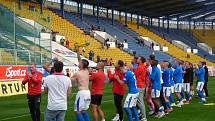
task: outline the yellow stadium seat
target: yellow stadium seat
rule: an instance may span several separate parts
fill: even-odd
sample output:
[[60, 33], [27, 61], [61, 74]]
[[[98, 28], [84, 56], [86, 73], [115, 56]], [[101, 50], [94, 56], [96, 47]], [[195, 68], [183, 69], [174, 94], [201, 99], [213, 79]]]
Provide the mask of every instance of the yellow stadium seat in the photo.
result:
[[[28, 5], [32, 4], [33, 3], [24, 2], [24, 3], [21, 10], [18, 9], [18, 6], [16, 6], [16, 14], [17, 14], [25, 18], [31, 19], [47, 27], [56, 32], [60, 32], [58, 33], [66, 37], [66, 39], [70, 41], [71, 45], [71, 48], [74, 48], [74, 44], [79, 40], [80, 41], [88, 41], [91, 43], [89, 47], [88, 45], [86, 48], [86, 52], [81, 54], [84, 55], [86, 57], [88, 57], [88, 53], [92, 50], [95, 52], [94, 61], [98, 55], [99, 56], [102, 58], [100, 59], [111, 58], [113, 59], [113, 62], [115, 62], [120, 59], [123, 60], [125, 60], [126, 63], [130, 63], [132, 59], [132, 56], [128, 54], [117, 48], [106, 49], [102, 50], [102, 45], [96, 40], [88, 35], [85, 35], [84, 32], [77, 27], [66, 20], [57, 15], [51, 11], [47, 9], [44, 9], [44, 13], [40, 15], [39, 6], [40, 5], [34, 4], [35, 8], [36, 6], [36, 10], [35, 12], [30, 10], [28, 10]], [[6, 7], [12, 11], [14, 10], [14, 6], [15, 5], [11, 4], [13, 0], [1, 0], [0, 3], [1, 4], [2, 4]], [[51, 18], [51, 22], [46, 21], [48, 20], [46, 19]]]

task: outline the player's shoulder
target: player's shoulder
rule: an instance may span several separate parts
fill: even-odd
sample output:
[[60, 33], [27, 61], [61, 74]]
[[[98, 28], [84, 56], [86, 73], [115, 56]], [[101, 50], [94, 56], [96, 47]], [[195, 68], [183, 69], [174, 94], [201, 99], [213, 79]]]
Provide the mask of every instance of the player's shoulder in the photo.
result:
[[39, 75], [43, 75], [43, 73], [39, 71], [37, 71], [36, 74]]
[[46, 81], [47, 80], [54, 77], [54, 75], [49, 75], [46, 77]]
[[126, 73], [126, 75], [132, 75], [134, 73], [130, 70], [129, 69]]

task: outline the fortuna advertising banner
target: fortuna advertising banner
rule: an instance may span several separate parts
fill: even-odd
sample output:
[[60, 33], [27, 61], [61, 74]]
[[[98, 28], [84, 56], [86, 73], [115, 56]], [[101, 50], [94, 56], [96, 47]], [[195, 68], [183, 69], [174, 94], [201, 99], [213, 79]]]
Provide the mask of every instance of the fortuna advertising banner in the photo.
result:
[[12, 81], [8, 81], [8, 80], [6, 81], [0, 81], [0, 97], [5, 96], [9, 96], [22, 94], [26, 94], [28, 90], [28, 86], [27, 84], [25, 85], [22, 84], [22, 80]]

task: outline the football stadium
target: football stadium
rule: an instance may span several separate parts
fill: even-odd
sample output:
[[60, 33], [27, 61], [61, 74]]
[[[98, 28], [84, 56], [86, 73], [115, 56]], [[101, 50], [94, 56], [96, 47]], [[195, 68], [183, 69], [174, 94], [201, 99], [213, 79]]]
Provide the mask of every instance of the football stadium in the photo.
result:
[[215, 0], [0, 0], [0, 121], [119, 121], [215, 121], [215, 31], [214, 27], [215, 19]]

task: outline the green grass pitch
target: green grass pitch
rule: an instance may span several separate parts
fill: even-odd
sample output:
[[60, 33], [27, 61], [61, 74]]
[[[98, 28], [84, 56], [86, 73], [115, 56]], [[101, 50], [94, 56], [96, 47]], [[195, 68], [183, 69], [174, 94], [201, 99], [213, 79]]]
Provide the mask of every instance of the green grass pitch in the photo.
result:
[[[160, 119], [157, 119], [151, 116], [148, 116], [148, 121], [201, 121], [215, 121], [215, 105], [212, 105], [206, 106], [198, 103], [200, 99], [194, 98], [191, 102], [193, 103], [189, 105], [185, 105], [181, 108], [174, 108], [174, 111], [168, 115]], [[0, 121], [31, 121], [28, 108], [27, 103], [26, 95], [17, 95], [19, 96], [1, 97], [0, 98]], [[105, 87], [102, 105], [101, 107], [105, 113], [106, 121], [111, 121], [111, 119], [115, 114], [115, 108], [113, 102], [113, 97], [111, 89], [112, 88], [110, 84], [107, 84]], [[65, 121], [75, 121], [75, 115], [74, 117], [73, 107], [75, 96], [75, 94], [72, 95], [74, 96], [69, 97], [68, 100], [68, 110], [66, 116]], [[215, 103], [215, 77], [210, 77], [208, 86], [209, 92], [209, 98], [207, 98], [208, 103]], [[44, 111], [46, 107], [47, 101], [47, 96], [43, 94], [42, 93], [41, 112], [41, 120], [43, 120]], [[125, 118], [124, 116], [124, 121], [127, 121], [127, 118], [124, 112]], [[90, 111], [90, 109], [88, 113], [89, 113], [90, 117], [92, 117]], [[73, 90], [73, 94], [74, 93], [76, 92], [74, 88]]]

